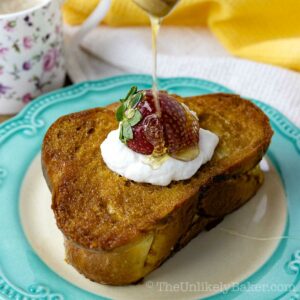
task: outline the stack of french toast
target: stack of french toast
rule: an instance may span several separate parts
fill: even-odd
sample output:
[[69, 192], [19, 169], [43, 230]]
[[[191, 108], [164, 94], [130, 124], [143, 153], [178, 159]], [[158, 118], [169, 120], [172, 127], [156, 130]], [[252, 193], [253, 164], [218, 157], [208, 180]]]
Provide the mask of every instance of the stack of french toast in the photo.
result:
[[42, 152], [42, 164], [45, 177], [52, 194], [52, 206], [58, 226], [65, 238], [66, 260], [89, 279], [101, 283], [115, 285], [123, 285], [138, 282], [201, 232], [217, 225], [223, 218], [243, 205], [256, 193], [263, 182], [263, 174], [258, 165], [269, 145], [273, 133], [266, 115], [251, 102], [231, 94], [214, 94], [183, 98], [175, 95], [176, 100], [185, 104], [198, 115], [200, 127], [214, 132], [219, 138], [219, 143], [211, 160], [203, 166], [188, 180], [174, 181], [167, 186], [159, 186], [146, 183], [137, 183], [117, 174], [108, 168], [99, 152], [99, 147], [110, 131], [119, 127], [115, 117], [116, 104], [105, 108], [97, 108], [61, 117], [49, 129], [44, 140]]

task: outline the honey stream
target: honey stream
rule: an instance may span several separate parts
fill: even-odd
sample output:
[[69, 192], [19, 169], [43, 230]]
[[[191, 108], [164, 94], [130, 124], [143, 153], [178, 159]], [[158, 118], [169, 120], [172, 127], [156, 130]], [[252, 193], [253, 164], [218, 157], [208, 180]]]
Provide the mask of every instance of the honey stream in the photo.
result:
[[167, 16], [179, 1], [180, 0], [133, 0], [136, 4], [144, 10], [149, 15], [151, 23], [152, 35], [152, 57], [153, 63], [152, 76], [153, 80], [152, 89], [157, 116], [160, 117], [161, 115], [161, 111], [160, 104], [158, 98], [158, 90], [157, 67], [157, 40], [160, 27], [161, 23], [166, 15]]

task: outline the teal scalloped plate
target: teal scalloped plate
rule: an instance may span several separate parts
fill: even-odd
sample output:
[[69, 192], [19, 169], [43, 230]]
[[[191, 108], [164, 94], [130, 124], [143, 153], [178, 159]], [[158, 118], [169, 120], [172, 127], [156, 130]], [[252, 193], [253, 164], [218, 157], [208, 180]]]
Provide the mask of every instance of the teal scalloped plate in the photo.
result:
[[[0, 284], [0, 299], [40, 299], [80, 299], [107, 299], [109, 293], [104, 292], [96, 294], [79, 287], [80, 285], [65, 279], [42, 259], [43, 255], [37, 253], [28, 239], [23, 225], [20, 198], [23, 182], [29, 168], [38, 156], [43, 138], [47, 129], [59, 116], [73, 112], [98, 106], [104, 106], [121, 98], [132, 85], [138, 85], [139, 89], [149, 88], [151, 84], [151, 77], [142, 75], [127, 75], [91, 82], [87, 82], [76, 85], [42, 96], [28, 105], [19, 115], [0, 126]], [[275, 167], [283, 183], [286, 200], [287, 218], [284, 225], [284, 235], [290, 237], [279, 240], [274, 250], [253, 272], [222, 293], [211, 293], [208, 299], [300, 299], [300, 238], [300, 195], [300, 130], [275, 109], [259, 101], [253, 100], [269, 117], [275, 134], [268, 152], [268, 159]], [[221, 92], [233, 93], [226, 88], [215, 83], [191, 78], [169, 78], [159, 80], [160, 88], [185, 96]], [[189, 294], [189, 290], [178, 295], [178, 289], [172, 286], [167, 293], [162, 291], [155, 295], [155, 299], [198, 298], [197, 294]], [[146, 286], [141, 285], [129, 287], [123, 290], [121, 296], [116, 298], [130, 299], [126, 291], [134, 291], [137, 287], [140, 292], [136, 299], [152, 299], [147, 293], [153, 282], [148, 280]], [[176, 259], [180, 259], [181, 254], [177, 254], [164, 265], [162, 269], [173, 263], [171, 273], [177, 273], [176, 266]], [[256, 292], [251, 291], [248, 287], [262, 288], [263, 285], [268, 287], [268, 292], [264, 293], [260, 289]], [[215, 267], [214, 272], [223, 272], [221, 265], [211, 262], [211, 269]], [[103, 291], [120, 288], [104, 287]], [[223, 248], [221, 243], [217, 248]], [[233, 269], [238, 266], [231, 265]], [[44, 199], [39, 199], [42, 204]], [[229, 259], [225, 255], [224, 260]], [[279, 285], [284, 286], [280, 290]], [[82, 281], [87, 280], [82, 277]]]

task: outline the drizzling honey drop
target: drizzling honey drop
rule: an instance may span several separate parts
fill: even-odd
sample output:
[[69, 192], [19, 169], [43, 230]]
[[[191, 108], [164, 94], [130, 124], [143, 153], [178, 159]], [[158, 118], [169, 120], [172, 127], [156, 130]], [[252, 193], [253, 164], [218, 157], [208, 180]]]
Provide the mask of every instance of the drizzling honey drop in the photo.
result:
[[180, 0], [133, 0], [138, 6], [148, 13], [151, 22], [152, 36], [153, 69], [152, 73], [153, 83], [152, 87], [157, 117], [161, 117], [161, 110], [159, 101], [158, 96], [158, 91], [157, 68], [157, 39], [160, 27], [161, 22], [165, 16], [167, 16], [179, 1]]
[[[151, 22], [152, 38], [152, 59], [153, 63], [152, 76], [153, 81], [152, 92], [155, 109], [155, 114], [148, 120], [145, 132], [146, 137], [154, 147], [153, 153], [145, 162], [153, 168], [157, 168], [162, 164], [170, 157], [167, 153], [168, 150], [165, 146], [163, 127], [160, 131], [156, 129], [159, 128], [158, 124], [161, 124], [162, 116], [161, 104], [159, 98], [157, 71], [157, 41], [161, 23], [166, 15], [168, 15], [179, 1], [180, 0], [132, 0], [148, 14]], [[190, 129], [186, 133], [189, 140], [189, 144], [183, 146], [185, 148], [172, 152], [171, 156], [179, 160], [188, 161], [195, 159], [199, 154], [199, 147], [198, 143], [199, 133], [199, 126], [197, 117], [191, 114], [188, 108], [184, 106], [187, 123], [186, 127]], [[191, 138], [195, 136], [195, 141]]]
[[150, 16], [151, 25], [152, 33], [152, 53], [153, 57], [152, 59], [153, 63], [152, 76], [153, 83], [152, 85], [152, 89], [154, 100], [155, 107], [157, 116], [161, 118], [161, 110], [158, 95], [158, 89], [157, 68], [157, 39], [160, 27], [161, 19], [156, 17]]

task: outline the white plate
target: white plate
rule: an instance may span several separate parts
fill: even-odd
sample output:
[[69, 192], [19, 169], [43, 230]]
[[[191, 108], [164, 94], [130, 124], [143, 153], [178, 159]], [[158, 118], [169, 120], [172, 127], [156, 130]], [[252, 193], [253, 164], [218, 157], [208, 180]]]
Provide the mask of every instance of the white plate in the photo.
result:
[[55, 272], [68, 281], [79, 287], [95, 294], [115, 299], [141, 300], [141, 294], [143, 299], [192, 299], [212, 295], [229, 288], [249, 277], [271, 257], [278, 244], [279, 239], [256, 240], [252, 238], [279, 237], [283, 234], [287, 220], [287, 212], [285, 195], [281, 180], [269, 160], [263, 160], [262, 167], [265, 172], [265, 181], [256, 196], [239, 210], [226, 217], [224, 221], [210, 231], [201, 234], [159, 268], [148, 276], [141, 284], [122, 287], [112, 287], [94, 283], [84, 277], [64, 261], [64, 255], [63, 236], [56, 226], [54, 216], [51, 208], [51, 195], [42, 174], [40, 153], [33, 161], [24, 179], [20, 197], [20, 214], [25, 233], [32, 247], [44, 262]]

